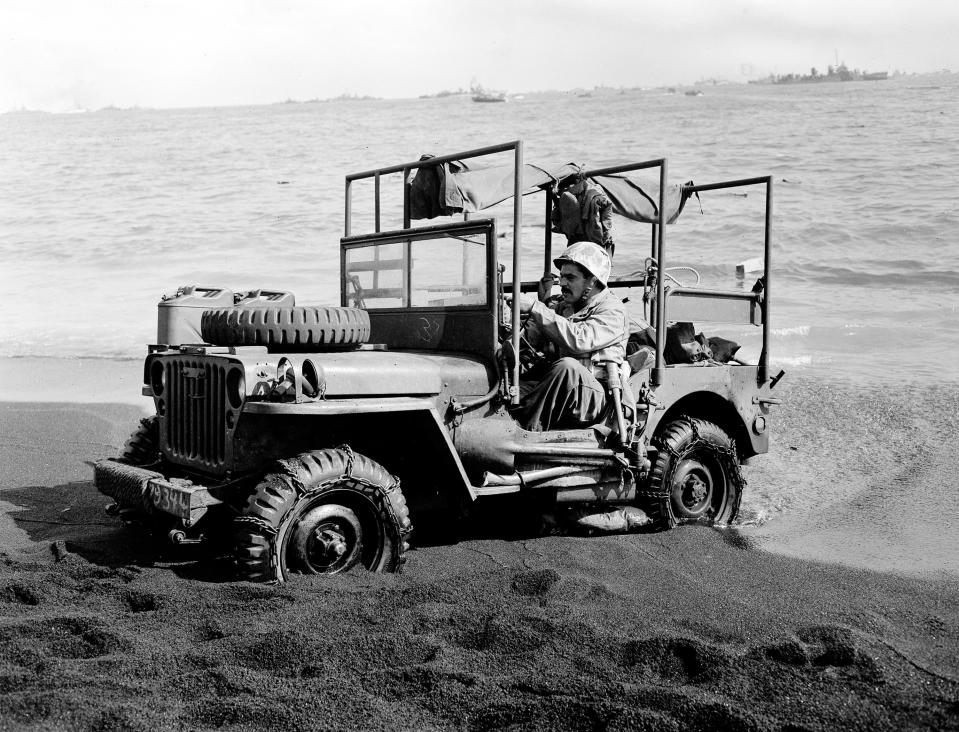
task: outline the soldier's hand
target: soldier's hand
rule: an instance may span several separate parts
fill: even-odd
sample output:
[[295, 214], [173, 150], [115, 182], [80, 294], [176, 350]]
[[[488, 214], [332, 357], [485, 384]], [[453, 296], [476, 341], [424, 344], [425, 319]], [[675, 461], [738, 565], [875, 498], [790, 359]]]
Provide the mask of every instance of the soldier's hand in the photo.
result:
[[543, 276], [540, 280], [538, 286], [538, 298], [540, 302], [545, 302], [550, 297], [553, 286], [559, 281], [555, 274], [549, 274]]
[[532, 311], [533, 306], [537, 300], [531, 295], [524, 293], [519, 293], [518, 296], [507, 295], [506, 300], [511, 307], [518, 309], [521, 314], [527, 314]]

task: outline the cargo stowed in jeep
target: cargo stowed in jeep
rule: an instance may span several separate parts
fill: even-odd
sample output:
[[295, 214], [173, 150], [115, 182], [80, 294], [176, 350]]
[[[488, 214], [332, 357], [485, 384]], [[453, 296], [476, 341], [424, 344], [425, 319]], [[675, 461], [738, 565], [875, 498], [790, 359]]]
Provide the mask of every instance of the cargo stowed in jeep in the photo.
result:
[[[667, 186], [665, 159], [595, 170], [524, 165], [520, 141], [347, 175], [345, 234], [341, 241], [341, 304], [337, 307], [297, 306], [291, 293], [259, 290], [240, 294], [219, 288], [185, 288], [160, 304], [158, 343], [150, 347], [144, 366], [144, 395], [153, 399], [156, 411], [129, 440], [118, 458], [96, 464], [96, 486], [115, 501], [114, 512], [162, 531], [179, 544], [228, 528], [239, 577], [257, 581], [286, 580], [291, 573], [336, 573], [361, 565], [373, 571], [396, 571], [405, 559], [413, 523], [429, 529], [503, 494], [534, 493], [542, 506], [582, 505], [599, 512], [632, 505], [645, 511], [655, 529], [686, 522], [728, 523], [736, 517], [743, 487], [740, 462], [768, 449], [770, 394], [779, 377], [770, 376], [768, 351], [772, 180], [764, 177], [707, 185]], [[522, 429], [510, 414], [524, 367], [520, 315], [504, 305], [504, 295], [535, 291], [540, 273], [522, 273], [522, 196], [533, 193], [545, 197], [544, 270], [551, 271], [551, 209], [567, 183], [585, 180], [607, 192], [616, 213], [651, 225], [651, 255], [640, 277], [611, 279], [614, 292], [641, 291], [651, 328], [633, 335], [648, 346], [626, 385], [636, 397], [634, 408], [614, 389], [606, 416], [593, 428], [532, 432]], [[689, 195], [718, 187], [764, 186], [766, 197], [764, 273], [753, 290], [685, 287], [669, 281], [665, 256], [665, 225], [677, 219]], [[674, 362], [676, 336], [690, 321], [750, 323], [763, 327], [760, 363], [748, 364], [702, 350], [696, 364]], [[380, 231], [381, 183], [401, 174], [404, 205], [402, 228]], [[496, 220], [471, 215], [511, 198], [513, 207], [511, 260], [498, 262]], [[373, 232], [352, 233], [353, 187], [373, 183]], [[413, 218], [462, 214], [462, 221], [413, 226]], [[476, 159], [508, 154], [507, 165], [473, 168]], [[628, 175], [642, 169], [659, 172], [651, 184]], [[620, 240], [619, 252], [640, 245]]]

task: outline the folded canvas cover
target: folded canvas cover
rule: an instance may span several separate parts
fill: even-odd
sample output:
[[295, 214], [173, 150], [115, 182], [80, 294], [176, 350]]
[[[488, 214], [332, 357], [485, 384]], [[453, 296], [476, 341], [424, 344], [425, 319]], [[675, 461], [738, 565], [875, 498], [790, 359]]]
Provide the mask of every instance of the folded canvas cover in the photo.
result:
[[[479, 212], [512, 197], [514, 190], [514, 168], [511, 164], [473, 169], [460, 160], [431, 167], [419, 168], [410, 183], [411, 218], [418, 219], [469, 212]], [[640, 181], [625, 174], [594, 176], [589, 178], [603, 189], [612, 202], [615, 213], [639, 222], [655, 223], [658, 219], [659, 182]], [[546, 165], [524, 164], [522, 179], [522, 195], [527, 195], [577, 175], [582, 167], [573, 163]], [[667, 223], [673, 223], [679, 216], [689, 195], [688, 185], [675, 184], [667, 187], [665, 202]]]

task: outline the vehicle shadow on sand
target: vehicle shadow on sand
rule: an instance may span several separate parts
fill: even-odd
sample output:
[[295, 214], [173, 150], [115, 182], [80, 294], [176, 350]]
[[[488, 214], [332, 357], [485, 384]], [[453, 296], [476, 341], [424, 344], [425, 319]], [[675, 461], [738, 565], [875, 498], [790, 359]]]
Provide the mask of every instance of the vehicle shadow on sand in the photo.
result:
[[180, 547], [172, 545], [143, 526], [127, 525], [106, 513], [105, 507], [111, 501], [97, 491], [92, 481], [77, 481], [54, 486], [27, 486], [0, 491], [0, 501], [10, 504], [6, 509], [8, 519], [36, 545], [48, 544], [53, 557], [59, 559], [66, 553], [77, 555], [89, 563], [114, 569], [132, 565], [142, 567], [166, 567], [183, 578], [209, 582], [233, 581], [232, 565], [222, 541]]
[[[177, 546], [168, 541], [165, 533], [144, 525], [127, 525], [106, 513], [108, 498], [99, 493], [91, 481], [77, 481], [54, 486], [27, 486], [0, 491], [0, 502], [8, 504], [7, 516], [35, 545], [47, 544], [55, 558], [71, 552], [92, 564], [115, 569], [129, 566], [165, 568], [184, 579], [213, 583], [236, 581], [231, 550], [229, 525], [218, 535], [208, 535], [203, 543]], [[423, 517], [414, 528], [413, 543], [414, 548], [453, 546], [466, 542], [488, 540], [519, 542], [547, 536], [586, 536], [605, 533], [582, 528], [534, 496], [502, 496], [495, 502], [477, 502], [467, 517]], [[725, 543], [741, 550], [754, 549], [750, 540], [732, 527], [715, 528]], [[646, 526], [627, 533], [656, 534], [657, 529]]]
[[[0, 502], [5, 502], [8, 519], [36, 545], [47, 544], [54, 559], [70, 553], [92, 564], [113, 569], [131, 566], [165, 568], [184, 579], [215, 583], [236, 581], [231, 554], [229, 525], [221, 535], [210, 536], [202, 543], [177, 546], [169, 542], [163, 532], [144, 525], [126, 524], [105, 512], [110, 499], [98, 492], [92, 481], [77, 481], [54, 486], [27, 486], [0, 491]], [[425, 517], [414, 528], [414, 547], [440, 547], [478, 540], [522, 541], [549, 535], [562, 534], [583, 535], [587, 533], [570, 526], [558, 524], [556, 517], [536, 501], [521, 497], [487, 503], [479, 502], [467, 518]]]

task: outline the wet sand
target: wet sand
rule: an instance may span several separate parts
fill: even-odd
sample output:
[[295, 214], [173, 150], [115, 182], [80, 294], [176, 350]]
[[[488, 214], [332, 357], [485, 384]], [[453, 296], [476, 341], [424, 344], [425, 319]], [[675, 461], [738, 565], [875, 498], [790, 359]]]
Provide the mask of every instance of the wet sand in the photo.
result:
[[772, 519], [760, 527], [743, 526], [742, 534], [758, 546], [792, 556], [920, 576], [959, 576], [959, 513], [955, 506], [959, 480], [959, 383], [876, 386], [823, 382], [814, 378], [794, 376], [781, 390], [786, 402], [777, 416], [769, 455], [757, 457], [746, 471], [750, 484], [744, 498], [746, 524], [750, 505], [770, 514]]
[[[937, 404], [934, 435], [956, 420], [947, 392], [920, 395], [907, 410], [842, 386], [827, 390], [799, 381], [777, 427], [777, 449], [747, 470], [753, 507], [787, 503], [782, 516], [761, 526], [722, 530], [690, 526], [667, 533], [585, 537], [549, 536], [520, 540], [481, 538], [413, 550], [402, 574], [303, 579], [276, 587], [229, 582], [225, 560], [188, 552], [158, 557], [142, 536], [121, 528], [102, 512], [106, 499], [93, 489], [88, 462], [115, 453], [142, 411], [130, 405], [0, 403], [0, 728], [53, 729], [770, 729], [959, 729], [959, 572], [950, 570], [950, 538], [917, 538], [915, 526], [930, 525], [933, 535], [956, 527], [939, 500], [955, 493], [955, 458], [923, 435], [923, 413]], [[856, 449], [830, 452], [826, 445], [839, 438], [860, 440]], [[892, 563], [891, 558], [931, 554], [941, 561]], [[821, 484], [826, 506], [814, 513], [813, 487]], [[936, 502], [920, 498], [939, 483]], [[831, 555], [845, 564], [810, 560]]]

